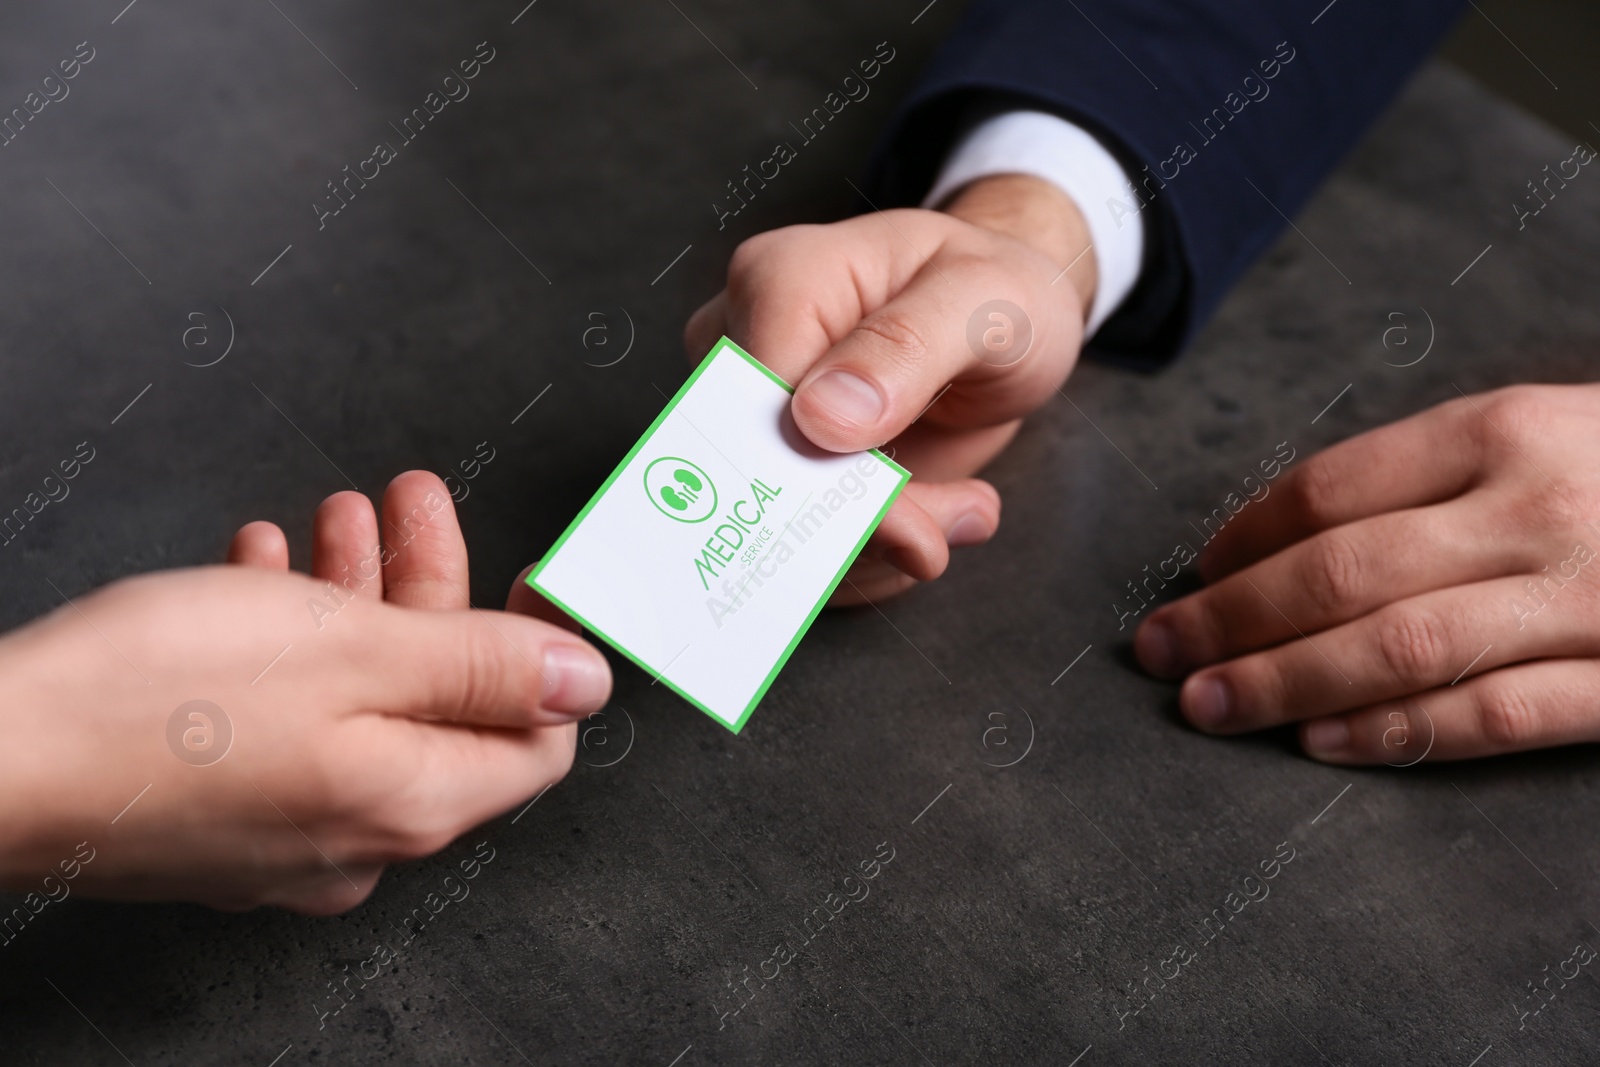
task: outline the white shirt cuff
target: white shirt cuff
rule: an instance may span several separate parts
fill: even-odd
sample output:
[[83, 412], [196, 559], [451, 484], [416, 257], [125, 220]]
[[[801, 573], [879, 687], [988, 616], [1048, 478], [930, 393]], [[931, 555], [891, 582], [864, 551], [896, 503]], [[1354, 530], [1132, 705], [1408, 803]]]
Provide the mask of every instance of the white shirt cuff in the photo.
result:
[[1098, 271], [1097, 289], [1084, 332], [1086, 341], [1116, 309], [1136, 284], [1142, 267], [1144, 236], [1136, 195], [1122, 166], [1098, 140], [1083, 129], [1051, 113], [1024, 110], [1005, 113], [981, 123], [962, 138], [947, 159], [937, 181], [922, 202], [924, 207], [933, 209], [957, 189], [979, 178], [1001, 174], [1027, 174], [1053, 183], [1076, 202], [1089, 230]]

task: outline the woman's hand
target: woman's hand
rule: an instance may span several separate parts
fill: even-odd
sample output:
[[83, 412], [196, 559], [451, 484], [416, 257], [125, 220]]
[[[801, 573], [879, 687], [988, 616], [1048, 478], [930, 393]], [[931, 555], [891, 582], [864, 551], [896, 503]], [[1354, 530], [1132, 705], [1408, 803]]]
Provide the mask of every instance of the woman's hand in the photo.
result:
[[241, 528], [230, 551], [231, 565], [132, 577], [80, 598], [0, 640], [0, 674], [7, 686], [0, 757], [0, 885], [29, 891], [85, 842], [94, 859], [81, 865], [70, 891], [122, 899], [190, 900], [235, 910], [269, 903], [317, 915], [344, 911], [368, 896], [385, 864], [426, 855], [563, 777], [574, 758], [575, 722], [605, 704], [611, 681], [605, 658], [570, 633], [520, 615], [469, 610], [466, 550], [447, 491], [431, 473], [410, 472], [394, 480], [384, 497], [383, 548], [373, 506], [357, 492], [331, 496], [316, 513], [312, 575], [291, 573], [283, 531], [265, 522]]
[[1519, 386], [1456, 400], [1334, 446], [1290, 472], [1266, 499], [1245, 508], [1207, 547], [1200, 564], [1209, 588], [1153, 612], [1136, 634], [1135, 651], [1151, 673], [1187, 678], [1179, 697], [1185, 715], [1200, 729], [1226, 735], [1300, 720], [1302, 745], [1316, 759], [1351, 764], [1460, 759], [1600, 738], [1600, 386]]

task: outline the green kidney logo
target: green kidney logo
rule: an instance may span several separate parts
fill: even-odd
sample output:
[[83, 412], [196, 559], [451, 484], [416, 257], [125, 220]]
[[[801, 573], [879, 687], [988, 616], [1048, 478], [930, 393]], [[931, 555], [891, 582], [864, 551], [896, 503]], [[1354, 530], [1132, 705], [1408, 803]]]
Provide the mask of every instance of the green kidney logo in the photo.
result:
[[704, 470], [692, 462], [676, 457], [667, 456], [656, 459], [647, 466], [644, 476], [645, 489], [651, 501], [660, 512], [677, 521], [691, 523], [703, 521], [715, 513], [717, 502], [716, 488]]

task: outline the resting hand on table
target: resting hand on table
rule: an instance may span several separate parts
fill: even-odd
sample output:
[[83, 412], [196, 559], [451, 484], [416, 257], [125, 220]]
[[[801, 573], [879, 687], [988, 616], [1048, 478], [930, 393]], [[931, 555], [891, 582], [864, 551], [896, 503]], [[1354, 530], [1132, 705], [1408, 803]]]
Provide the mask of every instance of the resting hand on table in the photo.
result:
[[[726, 334], [796, 388], [791, 411], [801, 431], [816, 445], [838, 453], [885, 446], [915, 477], [886, 517], [837, 598], [842, 602], [887, 597], [944, 572], [951, 547], [981, 543], [993, 536], [999, 522], [1000, 500], [991, 485], [971, 477], [1011, 441], [1023, 417], [1051, 398], [1076, 362], [1095, 285], [1095, 264], [1086, 227], [1071, 198], [1038, 178], [1008, 175], [977, 180], [956, 194], [942, 211], [900, 209], [869, 214], [832, 224], [794, 226], [758, 235], [740, 245], [730, 264], [726, 288], [694, 314], [685, 331], [686, 348], [696, 360]], [[1032, 343], [1024, 355], [1000, 345], [1007, 323], [980, 319], [994, 347], [981, 359], [969, 343], [969, 322], [981, 305], [1000, 298], [1015, 304], [1031, 319]]]
[[[341, 912], [367, 897], [386, 863], [424, 856], [564, 776], [574, 758], [575, 721], [604, 704], [611, 683], [605, 659], [570, 633], [520, 615], [469, 611], [466, 548], [444, 485], [431, 474], [413, 471], [394, 480], [384, 497], [384, 554], [372, 505], [356, 492], [331, 496], [316, 513], [312, 575], [290, 572], [285, 534], [270, 523], [251, 523], [235, 535], [229, 564], [119, 580], [0, 639], [0, 676], [7, 683], [0, 752], [0, 887], [54, 895], [63, 883], [40, 881], [59, 865], [89, 856], [66, 891], [101, 897], [194, 901], [231, 909], [269, 903], [311, 913]], [[216, 762], [193, 766], [168, 749], [169, 716], [195, 698], [214, 702], [232, 723], [232, 747]]]
[[1299, 720], [1302, 745], [1316, 759], [1353, 764], [1455, 759], [1600, 739], [1600, 396], [1600, 385], [1516, 387], [1456, 400], [1334, 446], [1292, 470], [1269, 494], [1231, 520], [1201, 556], [1206, 589], [1156, 610], [1137, 631], [1134, 648], [1147, 669], [1166, 678], [1188, 676], [1179, 696], [1184, 714], [1203, 731], [1229, 735]]

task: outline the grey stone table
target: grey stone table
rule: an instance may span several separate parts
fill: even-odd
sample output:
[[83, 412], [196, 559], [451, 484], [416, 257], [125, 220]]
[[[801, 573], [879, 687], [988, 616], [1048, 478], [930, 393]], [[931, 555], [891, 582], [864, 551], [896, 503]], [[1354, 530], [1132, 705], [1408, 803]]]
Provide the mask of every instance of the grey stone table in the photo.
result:
[[[1175, 690], [1136, 671], [1113, 604], [1280, 442], [1300, 454], [1447, 398], [1514, 380], [1581, 380], [1594, 370], [1600, 187], [1582, 179], [1519, 233], [1509, 204], [1569, 144], [1447, 70], [1429, 68], [1252, 273], [1181, 364], [1149, 378], [1087, 365], [991, 472], [1007, 500], [1005, 529], [990, 546], [960, 553], [947, 579], [883, 608], [824, 615], [742, 734], [735, 738], [619, 660], [615, 704], [590, 727], [568, 780], [433, 859], [392, 870], [367, 904], [337, 920], [72, 901], [50, 908], [0, 953], [0, 1059], [9, 1064], [421, 1064], [984, 1063], [1477, 1064], [1595, 1062], [1600, 989], [1579, 981], [1521, 1030], [1516, 1007], [1600, 920], [1594, 750], [1572, 749], [1469, 765], [1345, 772], [1307, 762], [1284, 734], [1222, 742], [1197, 735], [1176, 717]], [[514, 573], [543, 550], [688, 372], [677, 336], [739, 239], [773, 226], [845, 213], [870, 139], [952, 18], [955, 5], [891, 4], [472, 0], [460, 3], [115, 1], [9, 7], [0, 17], [0, 111], [9, 112], [63, 58], [93, 56], [0, 153], [3, 506], [10, 509], [83, 440], [97, 451], [91, 467], [0, 554], [8, 626], [122, 574], [216, 559], [236, 524], [270, 517], [300, 534], [320, 497], [353, 484], [373, 494], [399, 469], [451, 470], [490, 447], [462, 505], [478, 603], [497, 603]], [[716, 225], [726, 185], [884, 40], [896, 55], [879, 79], [740, 214]], [[395, 928], [481, 840], [495, 855], [471, 891], [401, 945]], [[466, 95], [403, 136], [394, 128], [476, 52], [488, 57]], [[326, 186], [388, 139], [402, 146], [353, 199], [333, 201]], [[386, 940], [398, 956], [377, 978], [330, 990]], [[1205, 918], [1259, 896], [1209, 939]]]

